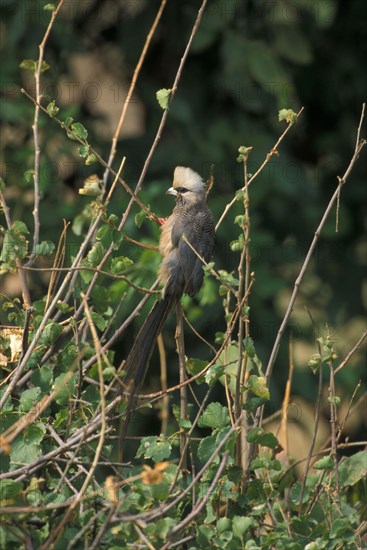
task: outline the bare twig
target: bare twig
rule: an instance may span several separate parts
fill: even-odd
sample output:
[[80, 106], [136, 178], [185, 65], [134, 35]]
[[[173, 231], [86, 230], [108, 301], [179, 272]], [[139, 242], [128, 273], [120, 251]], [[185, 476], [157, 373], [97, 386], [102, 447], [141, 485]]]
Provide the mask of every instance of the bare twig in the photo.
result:
[[341, 507], [340, 496], [339, 469], [338, 468], [337, 445], [337, 431], [336, 427], [337, 423], [337, 409], [335, 389], [335, 377], [334, 368], [332, 360], [328, 361], [330, 371], [329, 392], [330, 417], [331, 437], [331, 449], [332, 447], [331, 455], [333, 459], [334, 465], [335, 476], [336, 490], [336, 497], [335, 502], [337, 507], [341, 512], [340, 505]]
[[[306, 462], [301, 489], [300, 501], [299, 508], [300, 514], [302, 509], [304, 492], [305, 491], [306, 483], [311, 461], [314, 451], [319, 424], [321, 407], [322, 389], [323, 386], [322, 381], [322, 362], [319, 366], [319, 370], [318, 391], [316, 403], [314, 423], [313, 434], [311, 443], [307, 457]], [[306, 310], [310, 318], [313, 328], [316, 339], [316, 325], [312, 315], [310, 311], [306, 307]], [[319, 354], [321, 361], [322, 353], [320, 341], [316, 340]]]
[[[27, 283], [26, 276], [24, 272], [18, 271], [18, 276], [22, 294], [23, 302], [25, 311], [32, 311], [32, 304], [29, 289]], [[5, 197], [0, 189], [0, 203], [2, 207], [8, 229], [11, 229], [12, 223], [11, 219], [10, 210], [6, 202]], [[16, 261], [16, 265], [18, 269], [21, 268], [22, 264], [21, 260], [17, 258]]]
[[[256, 172], [249, 178], [248, 182], [248, 186], [255, 180], [265, 167], [273, 156], [278, 154], [278, 148], [280, 144], [292, 126], [293, 126], [294, 122], [290, 122], [275, 144], [266, 156], [265, 160], [263, 162]], [[217, 224], [215, 230], [216, 228], [216, 232], [226, 216], [228, 212], [236, 202], [239, 199], [235, 196], [225, 208]], [[297, 120], [299, 116], [300, 116], [304, 109], [303, 106], [297, 114]]]
[[122, 111], [113, 138], [110, 153], [106, 169], [103, 176], [103, 187], [106, 188], [108, 178], [113, 161], [115, 157], [117, 146], [117, 141], [126, 116], [127, 110], [134, 92], [137, 81], [148, 50], [166, 4], [167, 0], [162, 0], [158, 11], [151, 28], [148, 34], [142, 51], [134, 71], [129, 89], [123, 105]]
[[177, 495], [171, 502], [152, 511], [143, 512], [138, 514], [118, 514], [114, 519], [115, 522], [124, 521], [135, 521], [140, 520], [153, 521], [165, 515], [169, 510], [178, 505], [183, 499], [192, 489], [193, 486], [198, 483], [198, 482], [213, 462], [229, 439], [238, 428], [238, 425], [229, 430], [222, 440], [220, 442], [207, 461], [197, 474], [192, 479], [188, 486]]
[[38, 129], [39, 131], [39, 106], [42, 96], [40, 86], [40, 81], [44, 57], [44, 52], [46, 44], [52, 28], [59, 12], [65, 0], [60, 0], [56, 8], [52, 13], [50, 21], [42, 41], [39, 46], [39, 56], [35, 73], [36, 95], [36, 101], [33, 126], [32, 126], [34, 138], [35, 157], [34, 162], [34, 173], [33, 177], [34, 181], [34, 207], [33, 211], [34, 225], [33, 241], [32, 245], [33, 249], [30, 257], [26, 265], [31, 266], [36, 256], [35, 249], [39, 242], [40, 225], [39, 214], [40, 194], [39, 183], [40, 161], [41, 150]]
[[[314, 236], [303, 264], [298, 276], [294, 284], [294, 288], [286, 311], [280, 327], [277, 334], [267, 366], [265, 375], [267, 380], [270, 378], [282, 337], [295, 303], [299, 288], [314, 252], [322, 230], [334, 205], [339, 193], [340, 182], [338, 182], [338, 186], [325, 210], [321, 220], [315, 232]], [[360, 140], [360, 135], [365, 113], [365, 104], [363, 104], [360, 120], [358, 128], [355, 149], [351, 160], [343, 176], [340, 180], [344, 186], [358, 158], [361, 151], [367, 142]]]
[[[239, 316], [238, 333], [238, 360], [234, 401], [234, 413], [236, 421], [241, 416], [242, 406], [244, 396], [242, 391], [246, 373], [247, 363], [247, 355], [244, 354], [244, 337], [249, 337], [249, 316], [247, 310], [251, 274], [250, 273], [251, 260], [249, 251], [250, 239], [250, 221], [249, 198], [248, 186], [249, 182], [247, 168], [248, 157], [252, 148], [248, 148], [243, 160], [244, 180], [244, 184], [243, 188], [244, 194], [243, 206], [244, 216], [242, 227], [242, 233], [244, 242], [238, 267], [239, 285], [237, 301], [239, 303], [243, 302]], [[249, 447], [246, 438], [248, 429], [246, 416], [242, 415], [243, 423], [241, 427], [240, 436], [237, 442], [236, 449], [236, 464], [246, 472], [248, 468]], [[248, 297], [243, 301], [245, 295]]]
[[[197, 516], [208, 501], [214, 491], [228, 461], [229, 453], [225, 452], [223, 455], [221, 462], [213, 479], [210, 485], [203, 498], [198, 500], [191, 512], [180, 522], [174, 526], [167, 536], [168, 539], [179, 532], [191, 521]], [[161, 548], [164, 550], [170, 548], [170, 544], [169, 542]]]
[[290, 401], [291, 390], [294, 367], [293, 346], [292, 340], [290, 337], [289, 346], [289, 363], [288, 378], [286, 384], [282, 406], [282, 412], [281, 419], [279, 429], [280, 432], [279, 441], [284, 450], [278, 455], [278, 459], [282, 459], [280, 458], [284, 456], [287, 461], [289, 455], [288, 450], [289, 446], [288, 443], [288, 427], [287, 423], [288, 421], [287, 412]]
[[[122, 216], [117, 230], [122, 231], [129, 217], [134, 202], [137, 202], [143, 210], [147, 213], [148, 217], [159, 223], [158, 218], [146, 208], [137, 196], [140, 191], [152, 158], [160, 140], [168, 115], [168, 109], [165, 109], [163, 114], [153, 143], [144, 163], [142, 171], [134, 191], [132, 191], [122, 179], [121, 182], [132, 197], [127, 206]], [[170, 98], [171, 103], [177, 89], [186, 60], [190, 50], [193, 39], [197, 32], [203, 15], [207, 0], [203, 0], [193, 27], [181, 61], [179, 65], [171, 91]], [[111, 244], [101, 261], [98, 268], [102, 268], [105, 263], [113, 251], [113, 244]], [[97, 276], [95, 275], [89, 285], [86, 295], [88, 298], [97, 280]], [[111, 173], [115, 172], [98, 156], [96, 156], [101, 164], [110, 169]], [[79, 308], [77, 315], [81, 314], [83, 308]]]
[[[157, 344], [159, 353], [160, 361], [160, 374], [161, 388], [164, 393], [168, 387], [167, 380], [167, 365], [165, 349], [162, 334], [160, 334], [157, 339]], [[160, 432], [166, 436], [167, 431], [169, 416], [169, 397], [166, 393], [162, 400], [160, 411], [161, 428]]]
[[92, 319], [89, 308], [87, 303], [85, 301], [85, 310], [91, 332], [96, 350], [97, 357], [98, 371], [100, 384], [101, 424], [101, 430], [99, 435], [99, 439], [92, 465], [87, 475], [77, 496], [70, 506], [57, 527], [51, 534], [47, 541], [41, 545], [41, 550], [46, 550], [52, 544], [58, 541], [70, 517], [73, 513], [75, 509], [81, 501], [93, 476], [95, 470], [97, 466], [104, 442], [106, 431], [106, 408], [104, 392], [103, 375], [103, 370], [101, 358], [101, 345], [99, 341], [97, 332]]
[[354, 354], [361, 346], [363, 342], [367, 336], [367, 329], [361, 336], [359, 340], [357, 342], [349, 352], [345, 358], [338, 366], [335, 370], [335, 374], [337, 374], [340, 370], [346, 366], [351, 358]]
[[[180, 388], [180, 421], [187, 421], [188, 402], [187, 401], [187, 387], [184, 383], [186, 379], [185, 347], [184, 343], [183, 322], [182, 306], [180, 302], [176, 305], [176, 314], [177, 324], [175, 337], [179, 362], [179, 374], [181, 387]], [[187, 447], [186, 443], [187, 437], [186, 431], [184, 427], [180, 425], [180, 446], [181, 468], [183, 479], [186, 480], [187, 472], [187, 456], [186, 451]]]

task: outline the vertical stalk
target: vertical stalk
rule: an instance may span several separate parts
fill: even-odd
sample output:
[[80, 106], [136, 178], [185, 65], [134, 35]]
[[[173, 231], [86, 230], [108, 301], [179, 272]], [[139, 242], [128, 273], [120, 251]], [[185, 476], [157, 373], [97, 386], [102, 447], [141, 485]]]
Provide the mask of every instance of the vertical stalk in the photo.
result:
[[[235, 420], [238, 421], [242, 415], [243, 394], [242, 390], [245, 380], [247, 365], [247, 357], [244, 353], [244, 337], [248, 337], [250, 333], [249, 328], [249, 319], [247, 307], [248, 301], [248, 294], [250, 283], [250, 270], [251, 260], [249, 250], [250, 220], [249, 207], [248, 179], [247, 162], [251, 148], [246, 148], [246, 152], [243, 157], [244, 181], [244, 199], [243, 203], [244, 211], [243, 236], [244, 244], [238, 268], [239, 280], [238, 305], [241, 309], [239, 313], [238, 345], [239, 355], [236, 379], [235, 400]], [[242, 467], [243, 471], [247, 471], [248, 465], [248, 444], [246, 438], [248, 429], [246, 416], [242, 416], [240, 435], [236, 447], [236, 464]]]
[[[186, 376], [185, 353], [183, 329], [183, 315], [181, 302], [179, 302], [176, 307], [177, 324], [175, 337], [176, 341], [177, 350], [179, 358], [180, 395], [180, 420], [186, 420], [188, 408], [187, 403], [187, 385], [183, 383], [186, 381]], [[180, 444], [181, 466], [181, 470], [184, 481], [187, 475], [187, 435], [184, 427], [180, 427]]]

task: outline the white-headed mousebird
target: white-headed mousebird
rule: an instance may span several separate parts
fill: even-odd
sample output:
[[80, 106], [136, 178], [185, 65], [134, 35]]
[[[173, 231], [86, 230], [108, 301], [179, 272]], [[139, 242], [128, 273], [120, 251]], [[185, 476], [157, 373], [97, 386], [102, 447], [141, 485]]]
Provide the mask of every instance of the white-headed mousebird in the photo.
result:
[[158, 273], [161, 280], [165, 283], [162, 299], [156, 302], [139, 332], [126, 361], [123, 380], [129, 392], [126, 407], [126, 415], [121, 436], [125, 435], [130, 414], [135, 402], [135, 396], [144, 380], [155, 343], [169, 314], [184, 293], [193, 296], [198, 292], [202, 285], [204, 275], [202, 257], [207, 263], [210, 259], [213, 249], [215, 229], [213, 216], [206, 202], [206, 189], [202, 178], [190, 168], [177, 166], [174, 172], [173, 186], [168, 189], [167, 193], [176, 197], [176, 205], [171, 215], [162, 223], [159, 250], [162, 256], [162, 261]]

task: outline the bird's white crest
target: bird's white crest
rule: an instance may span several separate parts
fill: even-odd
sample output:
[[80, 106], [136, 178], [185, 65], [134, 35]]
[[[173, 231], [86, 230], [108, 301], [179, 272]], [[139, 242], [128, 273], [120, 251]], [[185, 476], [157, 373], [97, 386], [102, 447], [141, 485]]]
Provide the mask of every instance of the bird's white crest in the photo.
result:
[[190, 168], [178, 166], [174, 169], [173, 188], [184, 187], [190, 191], [199, 192], [204, 192], [204, 183], [200, 175]]

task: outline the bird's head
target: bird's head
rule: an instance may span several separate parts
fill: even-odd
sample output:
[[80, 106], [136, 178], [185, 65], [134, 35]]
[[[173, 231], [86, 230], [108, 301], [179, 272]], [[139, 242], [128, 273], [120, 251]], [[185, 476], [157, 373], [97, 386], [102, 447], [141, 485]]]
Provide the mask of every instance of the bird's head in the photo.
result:
[[201, 201], [205, 198], [205, 186], [203, 181], [199, 174], [192, 170], [192, 168], [177, 166], [174, 171], [173, 185], [165, 193], [173, 195], [177, 198], [177, 200], [187, 204], [194, 204]]

